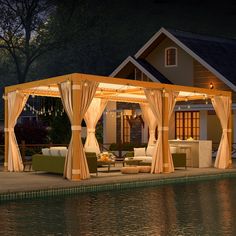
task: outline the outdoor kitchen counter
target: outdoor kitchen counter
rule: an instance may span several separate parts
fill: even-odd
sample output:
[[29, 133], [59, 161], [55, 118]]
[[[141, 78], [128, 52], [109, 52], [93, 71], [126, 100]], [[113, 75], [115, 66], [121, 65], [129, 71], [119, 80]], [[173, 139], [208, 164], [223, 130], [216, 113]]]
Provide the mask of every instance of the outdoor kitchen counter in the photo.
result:
[[174, 146], [177, 147], [177, 152], [186, 152], [187, 160], [187, 166], [200, 168], [207, 167], [212, 167], [212, 141], [210, 140], [169, 140], [169, 142], [170, 146]]

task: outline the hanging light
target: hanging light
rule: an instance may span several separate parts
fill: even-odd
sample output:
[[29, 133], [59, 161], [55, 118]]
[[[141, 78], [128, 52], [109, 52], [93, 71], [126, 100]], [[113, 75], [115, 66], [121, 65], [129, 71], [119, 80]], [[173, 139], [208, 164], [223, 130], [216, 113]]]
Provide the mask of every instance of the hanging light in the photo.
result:
[[214, 86], [212, 82], [209, 84], [209, 88], [212, 89], [214, 88]]

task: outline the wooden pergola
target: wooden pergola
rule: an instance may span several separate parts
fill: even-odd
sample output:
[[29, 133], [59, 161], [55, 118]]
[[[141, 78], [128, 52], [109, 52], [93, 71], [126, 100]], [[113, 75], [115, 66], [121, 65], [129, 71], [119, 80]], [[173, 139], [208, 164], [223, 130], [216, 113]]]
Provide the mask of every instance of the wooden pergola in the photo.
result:
[[[93, 97], [98, 98], [107, 99], [110, 101], [114, 101], [138, 103], [148, 103], [150, 102], [145, 94], [145, 91], [161, 91], [162, 96], [162, 128], [161, 133], [162, 139], [163, 161], [163, 173], [167, 173], [170, 172], [168, 160], [168, 153], [169, 143], [168, 145], [169, 110], [168, 106], [169, 99], [168, 92], [175, 92], [179, 95], [175, 96], [175, 101], [196, 100], [203, 100], [216, 97], [225, 97], [231, 102], [231, 92], [211, 89], [200, 88], [158, 83], [107, 77], [88, 74], [74, 73], [70, 74], [46, 79], [5, 87], [4, 95], [5, 105], [5, 158], [4, 165], [6, 169], [8, 168], [9, 150], [9, 145], [10, 139], [9, 134], [12, 128], [9, 128], [9, 100], [8, 95], [13, 92], [21, 94], [25, 96], [33, 95], [38, 96], [57, 97], [61, 97], [60, 86], [61, 83], [66, 83], [71, 84], [71, 99], [73, 111], [73, 119], [71, 120], [72, 130], [72, 171], [71, 180], [78, 180], [83, 179], [80, 172], [81, 168], [81, 151], [81, 147], [77, 145], [80, 139], [81, 126], [81, 122], [79, 118], [81, 105], [82, 87], [90, 86], [88, 84], [96, 82], [98, 85]], [[227, 123], [227, 133], [229, 153], [231, 153], [231, 103], [230, 104], [230, 112]], [[228, 157], [229, 163], [226, 168], [230, 167], [232, 162], [231, 155]], [[225, 128], [223, 128], [224, 134], [225, 132]]]

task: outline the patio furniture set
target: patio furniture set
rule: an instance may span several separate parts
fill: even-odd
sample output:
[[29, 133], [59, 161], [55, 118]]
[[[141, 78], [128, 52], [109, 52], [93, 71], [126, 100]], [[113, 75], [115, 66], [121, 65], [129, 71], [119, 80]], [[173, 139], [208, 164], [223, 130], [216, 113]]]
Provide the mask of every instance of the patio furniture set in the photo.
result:
[[[115, 156], [111, 153], [105, 152], [98, 154], [94, 152], [85, 152], [88, 166], [90, 173], [98, 173], [100, 167], [107, 167], [107, 172], [111, 172], [111, 167], [119, 163], [123, 166], [120, 168], [121, 173], [125, 174], [146, 173], [150, 173], [151, 169], [152, 157], [152, 153], [154, 150], [154, 146], [149, 146], [146, 148], [134, 148], [134, 151], [127, 152], [126, 157], [122, 160], [116, 160]], [[42, 148], [42, 154], [36, 154], [32, 156], [32, 169], [35, 171], [43, 171], [52, 173], [63, 174], [65, 162], [65, 158], [68, 151], [66, 147], [52, 147], [48, 148]], [[172, 153], [173, 162], [175, 168], [181, 167], [187, 168], [186, 163], [186, 153]]]

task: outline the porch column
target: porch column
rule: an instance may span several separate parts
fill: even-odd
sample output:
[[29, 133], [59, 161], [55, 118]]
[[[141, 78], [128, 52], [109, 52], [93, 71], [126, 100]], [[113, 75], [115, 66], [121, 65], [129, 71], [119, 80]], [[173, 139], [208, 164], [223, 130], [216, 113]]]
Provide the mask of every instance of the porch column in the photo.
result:
[[6, 93], [4, 93], [4, 133], [5, 131], [4, 138], [5, 145], [4, 148], [4, 171], [7, 171], [8, 169], [8, 161], [9, 145], [9, 132], [7, 132], [8, 128], [8, 103]]
[[162, 97], [162, 120], [163, 118], [162, 123], [163, 127], [162, 128], [162, 134], [163, 142], [162, 140], [163, 150], [163, 173], [169, 173], [170, 171], [169, 166], [170, 164], [168, 160], [168, 152], [169, 146], [168, 141], [169, 133], [168, 135], [169, 128], [168, 111], [169, 113], [168, 104], [168, 93], [163, 92]]
[[71, 125], [72, 133], [72, 180], [80, 180], [81, 178], [81, 168], [79, 160], [80, 156], [79, 157], [80, 151], [81, 146], [80, 148], [79, 142], [81, 137], [80, 132], [81, 134], [81, 125], [79, 119], [80, 116], [79, 111], [79, 107], [82, 105], [80, 104], [81, 98], [80, 100], [81, 94], [81, 87], [80, 82], [74, 81], [73, 80], [72, 89], [72, 104], [73, 110], [72, 127]]

